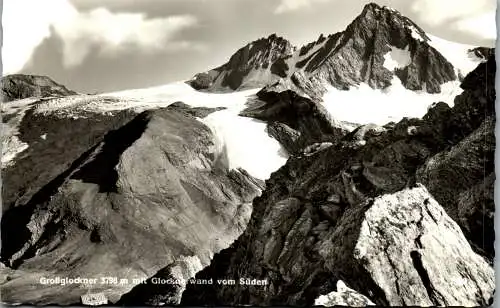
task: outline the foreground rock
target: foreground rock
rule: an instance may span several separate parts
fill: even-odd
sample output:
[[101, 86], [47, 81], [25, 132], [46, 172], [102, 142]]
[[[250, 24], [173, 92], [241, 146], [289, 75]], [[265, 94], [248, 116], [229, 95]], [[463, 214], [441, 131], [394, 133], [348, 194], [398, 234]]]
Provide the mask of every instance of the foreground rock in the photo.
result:
[[[251, 213], [251, 200], [261, 192], [262, 184], [242, 170], [228, 170], [224, 151], [219, 153], [211, 131], [194, 116], [206, 114], [207, 110], [191, 110], [179, 103], [172, 107], [142, 113], [115, 129], [107, 131], [102, 138], [78, 157], [65, 169], [46, 183], [50, 176], [29, 181], [44, 186], [30, 186], [34, 193], [11, 204], [2, 217], [2, 261], [8, 265], [8, 276], [1, 285], [3, 302], [33, 304], [77, 304], [81, 295], [94, 292], [102, 292], [113, 302], [144, 280], [166, 267], [182, 260], [194, 269], [191, 274], [208, 264], [213, 254], [230, 245], [245, 228]], [[87, 140], [88, 136], [85, 131], [63, 136], [66, 126], [53, 127], [49, 133], [59, 137], [59, 142]], [[96, 284], [43, 284], [41, 278], [97, 278]], [[33, 162], [44, 162], [42, 158], [51, 155], [52, 149], [40, 146], [37, 156], [25, 156]], [[24, 170], [26, 163], [15, 163], [10, 174]], [[109, 280], [101, 281], [102, 277], [116, 277], [119, 281]], [[23, 192], [22, 188], [7, 195], [15, 196]]]
[[425, 189], [422, 185], [414, 189], [402, 191], [392, 195], [385, 195], [346, 212], [333, 232], [328, 235], [319, 246], [319, 254], [325, 259], [325, 266], [337, 277], [344, 277], [347, 283], [372, 295], [378, 304], [387, 304], [393, 306], [485, 306], [491, 304], [495, 288], [493, 268], [481, 257], [474, 253], [458, 226], [446, 213]]
[[320, 223], [314, 223], [321, 211], [310, 205], [291, 200], [278, 203], [264, 215], [256, 238], [247, 245], [239, 246], [230, 262], [230, 270], [226, 273], [205, 270], [196, 278], [214, 278], [241, 275], [268, 281], [268, 286], [216, 286], [205, 292], [217, 294], [209, 296], [205, 294], [192, 298], [203, 289], [189, 286], [183, 297], [183, 303], [189, 305], [199, 305], [208, 298], [208, 304], [221, 305], [311, 305], [315, 298], [332, 290], [335, 280], [340, 278], [355, 289], [362, 290], [367, 297], [354, 294], [353, 290], [343, 294], [333, 294], [328, 298], [336, 304], [342, 304], [342, 300], [370, 304], [368, 298], [378, 305], [405, 306], [482, 306], [491, 304], [495, 288], [493, 267], [473, 251], [457, 224], [449, 217], [422, 185], [362, 203], [348, 210], [334, 222], [326, 220]]

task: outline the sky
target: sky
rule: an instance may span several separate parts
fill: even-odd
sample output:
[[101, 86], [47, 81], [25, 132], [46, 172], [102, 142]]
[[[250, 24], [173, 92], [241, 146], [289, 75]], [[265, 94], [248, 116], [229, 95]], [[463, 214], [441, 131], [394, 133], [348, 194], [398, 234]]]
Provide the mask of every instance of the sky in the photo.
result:
[[353, 0], [81, 0], [3, 0], [2, 25], [2, 53], [3, 75], [17, 73], [46, 75], [74, 90], [84, 93], [99, 93], [160, 85], [191, 78], [195, 74], [224, 64], [234, 52], [253, 40], [275, 33], [288, 39], [297, 47], [314, 40], [321, 34], [329, 34], [344, 30], [369, 1], [395, 8], [418, 24], [429, 33], [454, 42], [491, 47], [495, 46], [496, 30], [495, 18], [496, 0], [379, 0], [375, 1]]

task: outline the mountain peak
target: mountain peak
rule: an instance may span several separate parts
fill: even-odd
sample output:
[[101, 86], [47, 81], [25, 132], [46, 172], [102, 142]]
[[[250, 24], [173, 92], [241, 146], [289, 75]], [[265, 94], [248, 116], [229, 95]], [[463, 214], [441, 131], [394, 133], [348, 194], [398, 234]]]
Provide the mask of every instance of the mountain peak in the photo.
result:
[[353, 22], [349, 27], [354, 27], [359, 29], [359, 26], [366, 28], [368, 27], [372, 29], [377, 28], [381, 28], [387, 31], [396, 31], [405, 30], [411, 34], [414, 38], [423, 41], [428, 41], [429, 39], [424, 31], [418, 25], [395, 9], [387, 6], [381, 6], [375, 3], [368, 3], [363, 9], [361, 13]]
[[378, 11], [382, 9], [382, 7], [376, 3], [373, 2], [366, 4], [363, 9], [362, 14], [362, 15], [366, 13], [367, 12], [374, 12]]
[[[261, 38], [247, 44], [232, 55], [227, 63], [206, 73], [197, 74], [193, 79], [187, 82], [196, 89], [206, 89], [211, 87], [220, 88], [224, 88], [228, 87], [233, 90], [261, 86], [277, 78], [275, 75], [283, 75], [281, 67], [274, 65], [278, 60], [291, 56], [296, 48], [286, 39], [274, 33], [266, 37]], [[255, 75], [255, 78], [247, 78], [252, 71]]]
[[402, 14], [397, 10], [391, 7], [387, 6], [380, 6], [379, 4], [375, 3], [372, 2], [365, 5], [360, 15], [365, 15], [369, 13], [384, 14], [394, 14], [402, 16]]

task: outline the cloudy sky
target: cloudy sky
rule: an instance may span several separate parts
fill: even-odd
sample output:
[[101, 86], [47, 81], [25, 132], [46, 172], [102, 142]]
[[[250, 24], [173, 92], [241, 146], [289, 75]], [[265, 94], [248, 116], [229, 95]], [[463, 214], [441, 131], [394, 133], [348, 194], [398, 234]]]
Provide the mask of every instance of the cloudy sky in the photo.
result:
[[[194, 74], [222, 64], [239, 48], [251, 41], [275, 33], [285, 37], [298, 46], [316, 39], [321, 33], [328, 34], [343, 30], [357, 16], [368, 1], [358, 0], [15, 0], [4, 0], [2, 17], [3, 35], [2, 61], [4, 74], [23, 73], [46, 75], [80, 92], [91, 93], [152, 86], [190, 78]], [[452, 41], [475, 45], [493, 46], [496, 35], [495, 18], [496, 0], [376, 0], [378, 4], [391, 6], [409, 17], [429, 33]]]

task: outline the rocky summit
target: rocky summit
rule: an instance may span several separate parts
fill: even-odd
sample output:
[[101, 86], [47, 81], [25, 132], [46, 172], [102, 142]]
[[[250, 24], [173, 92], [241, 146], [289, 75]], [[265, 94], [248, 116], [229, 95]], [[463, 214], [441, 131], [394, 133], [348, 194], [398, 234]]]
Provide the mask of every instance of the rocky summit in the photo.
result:
[[196, 89], [219, 89], [228, 88], [232, 90], [246, 88], [257, 87], [263, 83], [276, 79], [276, 76], [285, 77], [287, 69], [279, 65], [278, 60], [293, 54], [294, 48], [288, 40], [273, 34], [266, 38], [262, 38], [251, 43], [238, 50], [230, 59], [226, 64], [205, 73], [198, 74], [188, 83]]

